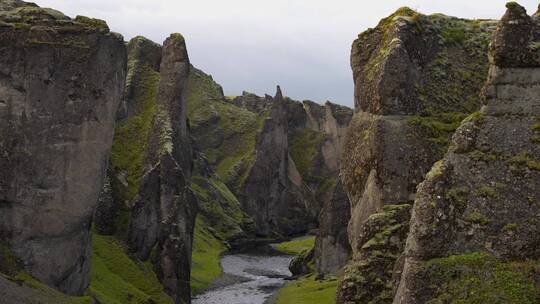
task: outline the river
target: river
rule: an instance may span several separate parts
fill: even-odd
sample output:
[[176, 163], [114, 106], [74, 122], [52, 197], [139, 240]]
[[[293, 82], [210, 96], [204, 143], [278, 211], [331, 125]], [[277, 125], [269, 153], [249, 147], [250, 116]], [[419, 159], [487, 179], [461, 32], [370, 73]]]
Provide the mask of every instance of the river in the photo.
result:
[[223, 275], [212, 284], [208, 291], [195, 297], [192, 302], [194, 304], [267, 304], [269, 300], [287, 281], [291, 274], [288, 268], [289, 264], [293, 257], [291, 256], [270, 254], [264, 251], [260, 252], [255, 251], [250, 253], [234, 254], [223, 256], [221, 260]]

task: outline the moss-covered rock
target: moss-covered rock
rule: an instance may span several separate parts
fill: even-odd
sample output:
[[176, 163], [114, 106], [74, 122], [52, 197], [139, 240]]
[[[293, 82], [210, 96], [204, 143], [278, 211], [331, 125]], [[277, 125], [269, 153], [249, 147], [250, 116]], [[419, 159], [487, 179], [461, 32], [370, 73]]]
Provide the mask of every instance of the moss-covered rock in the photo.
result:
[[363, 244], [361, 248], [357, 250], [351, 261], [346, 266], [343, 278], [338, 287], [337, 304], [367, 303], [392, 303], [394, 290], [397, 286], [396, 276], [394, 272], [400, 256], [404, 248], [409, 228], [411, 205], [405, 204], [403, 205], [386, 205], [381, 212], [373, 214], [366, 221], [360, 233], [358, 244]]
[[[537, 165], [540, 153], [536, 144], [529, 140], [534, 131], [530, 128], [539, 112], [538, 76], [540, 72], [535, 55], [514, 48], [515, 39], [524, 40], [531, 39], [530, 43], [540, 41], [540, 27], [536, 22], [536, 18], [523, 15], [524, 9], [511, 3], [496, 32], [490, 52], [491, 65], [488, 80], [482, 94], [484, 105], [480, 112], [465, 120], [454, 135], [449, 149], [436, 169], [437, 174], [429, 174], [427, 179], [418, 187], [411, 223], [411, 228], [406, 247], [403, 272], [395, 300], [401, 303], [444, 303], [449, 301], [473, 303], [491, 302], [500, 303], [536, 303], [539, 298], [537, 260], [540, 255], [540, 204], [540, 192], [537, 186], [540, 182], [540, 175]], [[525, 32], [531, 34], [518, 38], [514, 36]]]
[[517, 262], [504, 262], [489, 254], [476, 252], [462, 255], [451, 256], [444, 258], [433, 259], [414, 266], [415, 274], [420, 285], [416, 285], [413, 290], [419, 303], [428, 303], [432, 304], [453, 302], [458, 303], [519, 303], [530, 304], [537, 303], [540, 299], [540, 290], [538, 283], [540, 276], [540, 262], [536, 260]]

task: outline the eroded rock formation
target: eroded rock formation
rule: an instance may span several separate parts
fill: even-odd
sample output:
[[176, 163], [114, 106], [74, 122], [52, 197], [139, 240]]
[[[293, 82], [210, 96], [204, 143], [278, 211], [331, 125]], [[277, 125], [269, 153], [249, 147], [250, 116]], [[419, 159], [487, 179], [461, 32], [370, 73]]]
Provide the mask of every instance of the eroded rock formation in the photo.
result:
[[173, 34], [164, 42], [161, 63], [159, 87], [156, 102], [156, 113], [153, 119], [149, 140], [149, 149], [146, 155], [146, 167], [150, 169], [144, 174], [138, 195], [133, 206], [128, 234], [128, 246], [143, 261], [152, 258], [158, 278], [162, 283], [166, 292], [175, 298], [177, 303], [190, 303], [190, 272], [191, 250], [196, 208], [196, 201], [189, 187], [193, 162], [193, 154], [187, 126], [185, 88], [190, 66], [184, 39], [180, 34]]
[[[465, 120], [454, 135], [450, 149], [443, 159], [436, 164], [419, 187], [411, 221], [411, 228], [406, 245], [403, 272], [394, 303], [425, 303], [429, 301], [464, 300], [475, 301], [494, 297], [508, 302], [531, 303], [538, 301], [538, 260], [540, 256], [540, 148], [539, 144], [540, 116], [540, 58], [537, 46], [540, 42], [540, 20], [527, 15], [524, 8], [515, 3], [508, 3], [508, 9], [497, 28], [490, 50], [491, 63], [488, 80], [483, 92], [484, 105], [481, 110]], [[461, 290], [465, 280], [480, 282], [468, 291]], [[491, 289], [489, 297], [482, 293], [483, 288]]]
[[16, 0], [0, 1], [0, 164], [0, 242], [9, 249], [27, 272], [46, 284], [69, 294], [82, 294], [89, 283], [91, 245], [90, 231], [93, 213], [106, 171], [114, 130], [115, 114], [123, 94], [126, 71], [126, 50], [121, 36], [110, 32], [104, 21], [79, 16], [73, 20], [55, 10], [41, 8], [34, 4]]
[[[383, 288], [367, 293], [362, 291], [366, 286], [356, 288], [354, 281], [363, 270], [353, 265], [365, 265], [367, 270], [374, 260], [365, 252], [366, 239], [363, 232], [371, 216], [379, 212], [387, 205], [412, 204], [416, 195], [416, 188], [434, 163], [441, 158], [449, 144], [451, 135], [458, 126], [461, 120], [480, 107], [479, 92], [486, 78], [488, 66], [487, 51], [490, 36], [497, 24], [491, 21], [474, 21], [459, 19], [438, 14], [427, 16], [403, 7], [389, 17], [384, 19], [374, 28], [361, 33], [352, 45], [351, 62], [355, 84], [355, 100], [356, 112], [350, 125], [344, 149], [341, 174], [344, 187], [351, 201], [351, 220], [348, 227], [348, 233], [354, 257], [346, 275], [351, 281], [345, 280], [340, 287], [340, 303], [357, 303], [358, 299], [365, 301], [378, 299], [383, 303], [391, 302], [394, 285], [391, 281]], [[391, 247], [391, 254], [385, 254], [384, 264], [376, 266], [386, 271], [380, 275], [387, 279], [397, 260], [396, 249]], [[407, 233], [399, 233], [395, 242], [404, 242]]]

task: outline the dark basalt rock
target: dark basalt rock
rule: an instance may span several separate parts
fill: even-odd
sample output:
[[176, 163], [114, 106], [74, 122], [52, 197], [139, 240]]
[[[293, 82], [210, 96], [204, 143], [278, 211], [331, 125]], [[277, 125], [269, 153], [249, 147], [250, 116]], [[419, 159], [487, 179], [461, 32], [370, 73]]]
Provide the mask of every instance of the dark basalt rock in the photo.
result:
[[321, 275], [334, 274], [346, 264], [349, 258], [351, 251], [346, 227], [350, 219], [350, 204], [341, 184], [338, 180], [338, 183], [334, 189], [331, 198], [325, 201], [319, 217], [320, 229], [319, 235], [317, 236], [314, 250], [315, 262], [315, 266], [317, 273]]
[[95, 229], [98, 234], [107, 235], [114, 235], [117, 230], [117, 218], [120, 210], [120, 206], [117, 201], [114, 197], [113, 191], [110, 179], [110, 171], [108, 171], [102, 190], [98, 199], [98, 202], [94, 216], [94, 225]]
[[190, 65], [183, 36], [173, 33], [164, 43], [160, 72], [160, 79], [157, 100], [157, 112], [153, 121], [146, 167], [151, 167], [143, 177], [141, 186], [133, 207], [128, 235], [128, 246], [141, 260], [152, 260], [158, 278], [164, 286], [165, 292], [174, 297], [177, 303], [190, 303], [190, 277], [191, 251], [196, 210], [196, 200], [188, 187], [193, 164], [193, 154], [187, 128], [185, 92], [184, 91]]
[[265, 120], [263, 128], [257, 137], [255, 160], [253, 165], [238, 196], [246, 213], [254, 219], [257, 233], [261, 235], [271, 235], [276, 232], [286, 235], [302, 232], [313, 224], [313, 218], [306, 210], [306, 206], [310, 205], [309, 198], [306, 199], [299, 174], [294, 166], [294, 162], [290, 159], [287, 134], [288, 130], [287, 105], [278, 86], [270, 111], [269, 117]]
[[105, 175], [114, 131], [115, 113], [122, 98], [126, 69], [126, 52], [122, 37], [108, 31], [104, 22], [82, 17], [73, 20], [59, 12], [20, 1], [1, 1], [0, 6], [0, 223], [0, 242], [7, 245], [29, 274], [50, 286], [69, 294], [81, 295], [88, 286], [91, 248], [90, 235], [92, 216]]

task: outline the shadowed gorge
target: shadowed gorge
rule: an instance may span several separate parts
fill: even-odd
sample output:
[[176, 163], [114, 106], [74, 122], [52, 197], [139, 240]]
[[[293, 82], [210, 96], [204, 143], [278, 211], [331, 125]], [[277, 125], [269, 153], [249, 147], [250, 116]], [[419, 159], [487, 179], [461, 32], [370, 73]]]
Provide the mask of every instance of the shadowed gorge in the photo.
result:
[[191, 60], [190, 38], [178, 33], [169, 34], [161, 44], [139, 35], [127, 41], [119, 34], [112, 32], [105, 21], [82, 16], [71, 18], [58, 11], [19, 0], [0, 0], [0, 303], [171, 304], [335, 304], [509, 303], [532, 304], [540, 302], [540, 13], [528, 14], [523, 6], [510, 1], [501, 20], [462, 19], [441, 14], [425, 14], [403, 6], [352, 41], [350, 60], [354, 90], [354, 109], [328, 101], [324, 103], [290, 98], [279, 85], [273, 93], [262, 96], [245, 91], [239, 96], [225, 96], [223, 87]]

